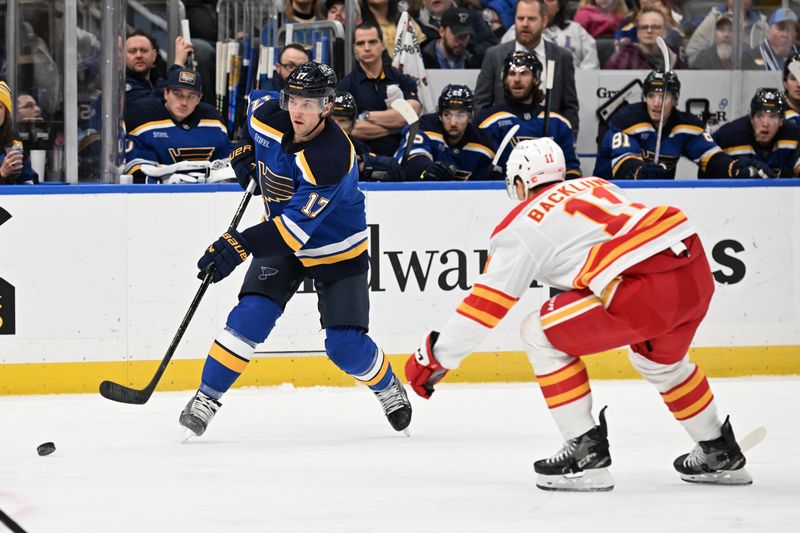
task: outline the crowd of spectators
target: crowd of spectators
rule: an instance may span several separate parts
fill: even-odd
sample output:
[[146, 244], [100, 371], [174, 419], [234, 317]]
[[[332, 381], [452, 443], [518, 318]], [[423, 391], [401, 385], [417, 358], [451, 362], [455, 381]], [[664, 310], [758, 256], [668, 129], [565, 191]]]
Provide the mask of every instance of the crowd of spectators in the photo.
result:
[[[426, 69], [479, 69], [474, 87], [469, 87], [471, 101], [469, 109], [459, 108], [459, 118], [468, 115], [479, 145], [495, 151], [500, 143], [479, 125], [501, 109], [525, 123], [535, 123], [546, 103], [535, 96], [544, 86], [549, 62], [554, 65], [553, 86], [548, 95], [550, 116], [562, 119], [572, 133], [573, 149], [579, 133], [579, 93], [575, 84], [575, 70], [602, 69], [664, 71], [665, 65], [656, 39], [663, 38], [669, 48], [669, 69], [730, 70], [734, 64], [733, 41], [737, 29], [743, 37], [741, 63], [743, 69], [783, 71], [785, 115], [780, 119], [795, 126], [799, 121], [800, 84], [787, 67], [787, 60], [797, 52], [798, 15], [790, 8], [763, 5], [744, 0], [741, 21], [734, 21], [733, 0], [724, 0], [703, 12], [689, 9], [693, 0], [357, 0], [355, 7], [356, 28], [351, 41], [355, 60], [353, 70], [342, 77], [339, 87], [354, 100], [356, 112], [348, 134], [368, 149], [371, 158], [392, 157], [399, 161], [405, 120], [391, 105], [397, 99], [405, 100], [419, 114], [422, 108], [414, 79], [391, 67], [400, 14], [409, 12]], [[173, 44], [174, 65], [167, 65], [156, 38], [141, 29], [128, 34], [125, 43], [126, 65], [124, 114], [130, 143], [135, 140], [130, 126], [150, 128], [141, 117], [159, 114], [152, 110], [166, 107], [164, 118], [189, 131], [201, 120], [217, 123], [233, 137], [230, 122], [204, 106], [203, 118], [177, 118], [169, 108], [167, 82], [172, 74], [192, 69], [188, 59], [198, 48], [206, 49], [214, 24], [210, 0], [186, 1], [187, 13], [199, 12], [197, 43], [178, 37]], [[282, 21], [300, 23], [329, 20], [345, 23], [345, 0], [287, 0]], [[277, 54], [271, 78], [263, 89], [279, 92], [288, 74], [311, 57], [307, 44], [288, 43]], [[530, 54], [537, 64], [528, 69], [536, 78], [533, 99], [523, 105], [513, 96], [522, 73], [508, 72], [510, 57], [523, 52]], [[216, 99], [212, 80], [204, 73], [213, 72], [214, 56], [203, 53], [197, 59], [198, 98], [213, 105]], [[17, 121], [40, 120], [42, 113], [32, 92], [19, 94], [16, 103]], [[389, 179], [406, 179], [401, 167], [393, 167]], [[419, 169], [409, 174], [415, 178], [426, 173]], [[157, 165], [178, 162], [174, 161], [154, 161]], [[447, 149], [460, 151], [457, 142]], [[10, 106], [4, 118], [11, 122]], [[442, 109], [433, 114], [442, 119]]]

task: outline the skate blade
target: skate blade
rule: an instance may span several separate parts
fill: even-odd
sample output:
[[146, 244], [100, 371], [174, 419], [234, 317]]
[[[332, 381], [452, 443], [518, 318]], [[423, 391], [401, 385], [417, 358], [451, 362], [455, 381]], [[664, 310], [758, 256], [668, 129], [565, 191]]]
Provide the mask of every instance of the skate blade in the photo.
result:
[[411, 436], [410, 430], [407, 428], [406, 428], [402, 430], [402, 434], [403, 433], [405, 437], [410, 438]]
[[607, 468], [600, 468], [586, 470], [579, 474], [569, 475], [539, 475], [536, 483], [537, 487], [543, 490], [550, 491], [591, 492], [598, 492], [611, 491], [614, 487], [614, 482], [610, 473]]
[[753, 479], [746, 469], [742, 468], [737, 470], [729, 471], [722, 470], [722, 471], [692, 475], [681, 474], [680, 478], [688, 483], [722, 485], [752, 485]]
[[187, 428], [182, 428], [182, 432], [180, 438], [180, 443], [182, 444], [197, 436], [191, 429]]

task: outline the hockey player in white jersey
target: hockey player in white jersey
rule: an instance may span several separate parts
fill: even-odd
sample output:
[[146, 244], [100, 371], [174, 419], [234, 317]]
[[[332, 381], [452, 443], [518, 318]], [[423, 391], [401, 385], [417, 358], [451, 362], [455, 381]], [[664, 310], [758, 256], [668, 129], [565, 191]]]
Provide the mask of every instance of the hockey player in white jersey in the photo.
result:
[[712, 392], [703, 371], [689, 360], [687, 350], [709, 306], [715, 285], [697, 230], [682, 211], [672, 206], [649, 207], [629, 199], [623, 190], [601, 178], [587, 177], [565, 182], [565, 158], [559, 146], [549, 137], [519, 142], [508, 159], [506, 181], [509, 196], [520, 202], [493, 231], [486, 268], [440, 333], [432, 330], [406, 364], [406, 375], [416, 394], [428, 399], [434, 391], [434, 385], [459, 364], [479, 344], [529, 287], [532, 280], [563, 290], [524, 320], [520, 334], [547, 404], [566, 443], [554, 456], [534, 462], [538, 486], [545, 490], [592, 491], [612, 490], [614, 484], [608, 468], [611, 463], [604, 408], [597, 425], [592, 415], [592, 394], [583, 356], [630, 345], [632, 365], [659, 391], [666, 405], [697, 445], [692, 451], [677, 458], [673, 465], [685, 481], [724, 484], [749, 484], [753, 481], [744, 468], [745, 461], [728, 420], [720, 421]]

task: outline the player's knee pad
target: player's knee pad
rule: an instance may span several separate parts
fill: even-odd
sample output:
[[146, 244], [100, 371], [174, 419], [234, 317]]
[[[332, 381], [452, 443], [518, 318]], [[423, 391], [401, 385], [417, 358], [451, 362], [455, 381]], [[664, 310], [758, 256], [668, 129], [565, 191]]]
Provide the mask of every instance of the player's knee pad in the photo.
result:
[[233, 330], [241, 337], [256, 345], [262, 343], [268, 336], [283, 311], [277, 303], [267, 297], [259, 295], [245, 295], [228, 315], [226, 325], [229, 329]]
[[545, 374], [557, 370], [572, 361], [574, 360], [564, 352], [554, 347], [547, 338], [541, 325], [540, 318], [538, 312], [534, 312], [527, 316], [523, 321], [520, 328], [520, 335], [528, 357], [537, 375]]
[[635, 369], [648, 381], [654, 384], [660, 390], [667, 390], [684, 381], [691, 375], [695, 367], [689, 360], [687, 355], [677, 363], [669, 364], [662, 364], [651, 360], [635, 352], [631, 352], [628, 357]]
[[328, 327], [326, 331], [325, 347], [328, 355], [333, 362], [343, 370], [352, 375], [356, 375], [368, 368], [375, 357], [377, 347], [364, 329], [355, 327]]

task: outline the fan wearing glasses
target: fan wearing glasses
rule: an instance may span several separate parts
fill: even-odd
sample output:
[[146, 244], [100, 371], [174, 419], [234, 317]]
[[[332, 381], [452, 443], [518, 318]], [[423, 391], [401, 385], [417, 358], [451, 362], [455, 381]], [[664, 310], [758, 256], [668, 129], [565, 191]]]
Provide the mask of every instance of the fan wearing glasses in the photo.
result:
[[[664, 7], [644, 7], [634, 19], [636, 27], [637, 42], [630, 42], [620, 45], [619, 49], [606, 62], [603, 68], [610, 69], [633, 70], [633, 69], [664, 70], [663, 59], [656, 42], [658, 37], [666, 40], [667, 32], [667, 18], [664, 14]], [[670, 50], [670, 69], [677, 69], [686, 68], [686, 66], [674, 51]]]
[[281, 91], [284, 87], [284, 83], [286, 79], [298, 66], [308, 62], [310, 58], [306, 50], [301, 44], [296, 43], [292, 43], [285, 46], [282, 50], [274, 67], [275, 73], [265, 88], [266, 90]]

